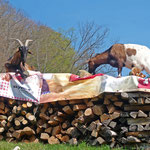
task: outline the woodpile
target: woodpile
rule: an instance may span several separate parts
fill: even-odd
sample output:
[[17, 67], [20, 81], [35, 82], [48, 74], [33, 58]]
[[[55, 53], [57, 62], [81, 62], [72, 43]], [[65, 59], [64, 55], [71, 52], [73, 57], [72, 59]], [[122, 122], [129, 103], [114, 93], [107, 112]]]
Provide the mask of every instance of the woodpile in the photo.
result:
[[30, 102], [24, 102], [0, 97], [0, 140], [5, 140], [9, 142], [13, 141], [18, 142], [20, 141], [28, 143], [31, 142], [42, 142], [52, 144], [66, 143], [73, 144], [77, 144], [83, 140], [92, 145], [108, 144], [112, 147], [119, 145], [135, 144], [142, 143], [150, 144], [150, 94], [142, 92], [128, 93], [105, 93], [95, 98], [78, 100], [68, 100], [42, 104], [38, 105]]

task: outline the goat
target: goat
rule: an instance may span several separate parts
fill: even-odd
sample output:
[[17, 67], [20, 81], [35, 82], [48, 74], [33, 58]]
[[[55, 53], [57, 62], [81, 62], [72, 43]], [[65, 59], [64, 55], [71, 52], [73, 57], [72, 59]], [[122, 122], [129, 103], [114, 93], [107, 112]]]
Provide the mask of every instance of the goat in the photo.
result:
[[87, 62], [88, 62], [88, 68], [89, 73], [95, 74], [95, 72], [96, 68], [103, 64], [109, 64], [113, 67], [119, 68], [118, 69], [118, 77], [121, 77], [122, 68], [125, 67], [131, 69], [134, 67], [138, 68], [140, 71], [144, 70], [148, 73], [150, 74], [150, 49], [147, 47], [142, 45], [132, 44], [114, 44], [108, 49], [100, 54], [98, 54], [94, 57], [90, 58]]
[[9, 58], [7, 63], [5, 63], [5, 66], [6, 72], [13, 72], [20, 73], [23, 78], [26, 76], [23, 72], [26, 70], [26, 67], [24, 67], [28, 65], [25, 65], [26, 60], [28, 52], [29, 54], [33, 54], [29, 51], [28, 47], [28, 43], [33, 40], [26, 39], [25, 45], [23, 45], [23, 43], [18, 39], [14, 39], [19, 42], [20, 46], [16, 52], [15, 52], [13, 56]]

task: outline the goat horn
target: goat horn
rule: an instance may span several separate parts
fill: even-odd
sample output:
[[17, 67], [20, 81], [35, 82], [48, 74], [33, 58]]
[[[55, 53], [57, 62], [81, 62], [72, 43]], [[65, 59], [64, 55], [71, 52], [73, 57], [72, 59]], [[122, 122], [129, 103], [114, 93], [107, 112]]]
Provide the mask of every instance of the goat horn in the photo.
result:
[[34, 40], [27, 39], [25, 43], [26, 48], [27, 47], [29, 42]]
[[15, 40], [18, 41], [21, 46], [24, 46], [22, 42], [18, 39], [14, 38], [10, 38]]

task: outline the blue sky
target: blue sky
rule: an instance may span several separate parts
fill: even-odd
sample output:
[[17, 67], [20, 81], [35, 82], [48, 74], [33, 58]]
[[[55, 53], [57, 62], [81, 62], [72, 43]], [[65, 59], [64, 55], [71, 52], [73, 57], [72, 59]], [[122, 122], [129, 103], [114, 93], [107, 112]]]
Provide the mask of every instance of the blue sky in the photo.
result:
[[66, 30], [72, 27], [76, 27], [77, 24], [81, 22], [93, 21], [97, 24], [106, 27], [110, 30], [109, 35], [107, 40], [111, 43], [113, 41], [119, 41], [119, 43], [131, 43], [144, 45], [150, 47], [150, 0], [23, 0], [9, 0], [10, 4], [14, 7], [23, 11], [25, 15], [36, 22], [39, 22], [57, 31], [60, 28]]

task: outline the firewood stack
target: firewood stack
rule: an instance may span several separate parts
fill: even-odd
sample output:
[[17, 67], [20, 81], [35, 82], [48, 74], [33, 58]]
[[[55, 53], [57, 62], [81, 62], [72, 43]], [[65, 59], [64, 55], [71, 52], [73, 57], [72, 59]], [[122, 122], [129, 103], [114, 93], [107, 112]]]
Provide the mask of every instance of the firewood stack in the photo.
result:
[[83, 140], [92, 145], [108, 144], [112, 147], [119, 145], [133, 144], [144, 143], [150, 143], [150, 94], [138, 92], [133, 93], [105, 93], [95, 98], [88, 99], [60, 101], [56, 102], [41, 104], [37, 105], [33, 103], [29, 102], [24, 102], [5, 98], [1, 97], [0, 102], [0, 140], [5, 140], [9, 142], [13, 141], [17, 142], [20, 141], [28, 143], [29, 142], [42, 142], [51, 144], [68, 143], [73, 144], [77, 144]]

